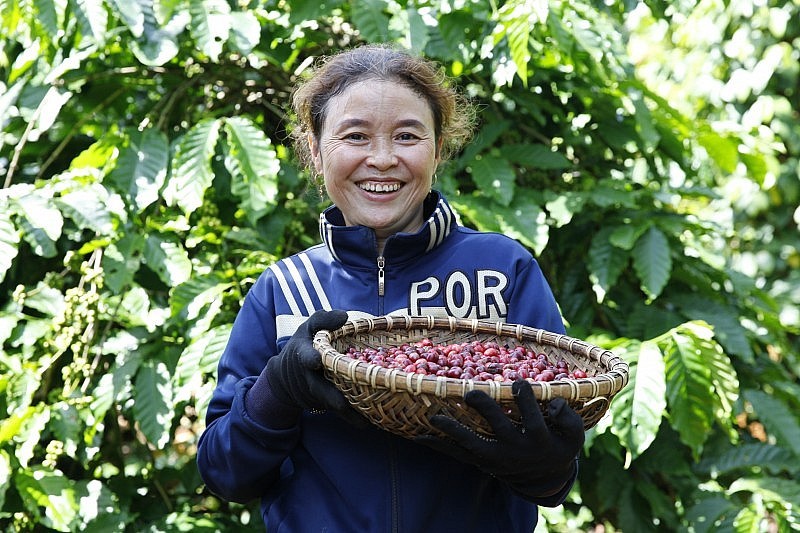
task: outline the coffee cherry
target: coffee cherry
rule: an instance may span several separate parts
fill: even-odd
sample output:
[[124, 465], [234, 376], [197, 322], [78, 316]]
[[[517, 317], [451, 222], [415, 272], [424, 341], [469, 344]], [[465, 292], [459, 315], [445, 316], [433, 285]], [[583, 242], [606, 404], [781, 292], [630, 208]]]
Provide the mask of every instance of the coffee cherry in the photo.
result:
[[553, 363], [545, 353], [536, 353], [522, 346], [501, 345], [493, 341], [482, 342], [476, 341], [444, 345], [437, 345], [429, 338], [424, 338], [416, 342], [395, 346], [357, 349], [351, 346], [346, 354], [354, 359], [387, 368], [400, 369], [408, 373], [478, 381], [488, 381], [511, 382], [521, 379], [547, 382], [565, 379], [580, 379], [588, 377], [586, 371], [580, 368], [569, 369], [568, 363], [562, 357]]

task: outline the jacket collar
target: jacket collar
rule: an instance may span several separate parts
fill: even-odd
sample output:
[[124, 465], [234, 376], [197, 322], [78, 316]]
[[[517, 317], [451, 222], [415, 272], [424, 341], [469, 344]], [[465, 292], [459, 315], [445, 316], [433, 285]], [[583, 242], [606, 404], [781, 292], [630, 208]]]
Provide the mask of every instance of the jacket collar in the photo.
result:
[[[431, 191], [424, 201], [424, 212], [427, 217], [421, 229], [415, 233], [399, 233], [387, 238], [384, 250], [384, 257], [387, 262], [400, 263], [413, 259], [428, 252], [441, 244], [445, 239], [458, 225], [456, 214], [439, 191]], [[373, 229], [363, 226], [345, 226], [342, 212], [334, 205], [325, 210], [320, 216], [319, 228], [322, 241], [336, 259], [344, 263], [371, 268], [375, 266], [377, 255], [376, 237]]]

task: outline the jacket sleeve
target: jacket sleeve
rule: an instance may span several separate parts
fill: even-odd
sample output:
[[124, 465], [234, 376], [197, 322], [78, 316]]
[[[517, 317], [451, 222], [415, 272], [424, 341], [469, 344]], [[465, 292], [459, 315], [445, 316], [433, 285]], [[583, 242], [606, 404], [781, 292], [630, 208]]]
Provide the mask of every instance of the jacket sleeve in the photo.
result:
[[266, 284], [264, 275], [249, 292], [232, 328], [231, 334], [218, 366], [217, 384], [206, 414], [206, 428], [198, 441], [197, 464], [202, 479], [212, 492], [229, 501], [246, 502], [262, 495], [278, 480], [280, 467], [299, 440], [300, 429], [296, 423], [287, 427], [285, 423], [277, 423], [273, 426], [260, 417], [258, 422], [247, 413], [245, 397], [264, 367], [268, 358], [278, 352], [276, 337], [274, 312], [263, 304]]
[[560, 334], [565, 334], [564, 322], [555, 298], [551, 289], [541, 270], [537, 261], [532, 256], [518, 273], [516, 277], [509, 303], [508, 322], [526, 325]]

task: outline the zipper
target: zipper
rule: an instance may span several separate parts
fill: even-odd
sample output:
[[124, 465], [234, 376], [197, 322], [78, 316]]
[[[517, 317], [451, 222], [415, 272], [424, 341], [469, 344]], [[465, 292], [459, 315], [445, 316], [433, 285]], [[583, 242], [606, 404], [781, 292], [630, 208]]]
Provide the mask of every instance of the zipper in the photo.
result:
[[385, 260], [382, 255], [377, 257], [378, 275], [378, 296], [383, 297], [385, 292], [385, 271], [384, 273]]
[[400, 518], [399, 493], [398, 468], [398, 449], [395, 443], [390, 438], [388, 442], [390, 450], [390, 460], [389, 458], [390, 474], [391, 494], [390, 498], [391, 502], [391, 525], [390, 529], [391, 533], [399, 533], [401, 526]]

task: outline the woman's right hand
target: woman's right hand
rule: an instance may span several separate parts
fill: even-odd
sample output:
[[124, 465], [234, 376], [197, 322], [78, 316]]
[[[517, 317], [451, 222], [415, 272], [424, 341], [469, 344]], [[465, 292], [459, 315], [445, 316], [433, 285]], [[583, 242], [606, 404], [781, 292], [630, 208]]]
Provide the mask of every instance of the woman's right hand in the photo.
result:
[[335, 412], [350, 422], [362, 425], [367, 421], [352, 408], [340, 390], [323, 375], [321, 355], [313, 346], [313, 338], [319, 330], [336, 330], [347, 321], [347, 312], [340, 310], [318, 311], [301, 324], [279, 354], [269, 359], [261, 377], [266, 377], [273, 395], [281, 403], [309, 410], [319, 410]]

